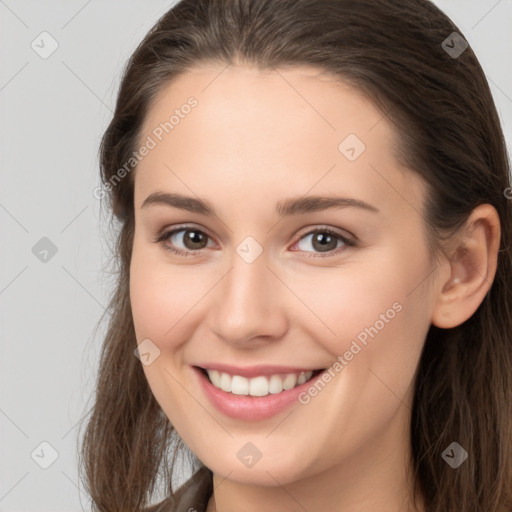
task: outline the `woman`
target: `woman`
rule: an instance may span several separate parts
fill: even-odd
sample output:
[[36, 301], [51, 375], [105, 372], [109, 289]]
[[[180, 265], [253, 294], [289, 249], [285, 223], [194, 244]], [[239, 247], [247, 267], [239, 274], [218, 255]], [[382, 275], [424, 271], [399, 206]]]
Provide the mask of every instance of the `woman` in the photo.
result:
[[[512, 215], [507, 154], [496, 109], [482, 69], [459, 29], [427, 0], [182, 0], [161, 18], [132, 55], [124, 74], [114, 115], [101, 143], [101, 176], [120, 227], [117, 249], [119, 280], [110, 305], [111, 316], [101, 358], [95, 403], [83, 440], [83, 467], [95, 510], [299, 511], [511, 511], [512, 372], [511, 357], [512, 300], [510, 283]], [[181, 453], [201, 468], [182, 488], [172, 489], [172, 474]], [[148, 509], [160, 476], [168, 498]]]

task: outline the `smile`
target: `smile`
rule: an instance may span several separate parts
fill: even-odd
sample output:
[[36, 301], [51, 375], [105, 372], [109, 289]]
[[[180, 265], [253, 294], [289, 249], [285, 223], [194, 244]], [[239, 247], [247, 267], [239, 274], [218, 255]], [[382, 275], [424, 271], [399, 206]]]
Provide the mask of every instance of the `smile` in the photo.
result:
[[295, 373], [277, 374], [262, 376], [257, 376], [253, 378], [249, 378], [238, 375], [234, 375], [216, 370], [210, 369], [203, 369], [212, 385], [218, 389], [237, 395], [253, 396], [260, 397], [270, 394], [277, 394], [294, 388], [303, 384], [321, 372], [323, 370], [315, 370], [303, 371]]

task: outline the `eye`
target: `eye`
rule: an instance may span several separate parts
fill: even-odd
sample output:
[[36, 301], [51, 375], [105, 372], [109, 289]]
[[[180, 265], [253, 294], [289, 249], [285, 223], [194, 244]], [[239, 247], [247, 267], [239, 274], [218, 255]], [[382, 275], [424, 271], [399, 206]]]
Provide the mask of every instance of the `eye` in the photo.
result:
[[[176, 254], [183, 255], [185, 256], [194, 252], [198, 252], [207, 246], [208, 239], [210, 238], [206, 233], [196, 228], [188, 226], [189, 227], [181, 227], [165, 232], [154, 241], [161, 244], [166, 249]], [[174, 246], [182, 244], [184, 248], [176, 247]], [[165, 242], [170, 241], [172, 245]]]
[[[309, 257], [326, 257], [336, 255], [341, 251], [337, 249], [345, 250], [342, 247], [351, 247], [356, 246], [356, 241], [348, 238], [333, 229], [327, 228], [320, 228], [309, 232], [296, 243], [300, 250], [313, 253]], [[313, 247], [313, 251], [308, 251], [306, 247], [309, 245]], [[314, 254], [316, 250], [321, 254]]]

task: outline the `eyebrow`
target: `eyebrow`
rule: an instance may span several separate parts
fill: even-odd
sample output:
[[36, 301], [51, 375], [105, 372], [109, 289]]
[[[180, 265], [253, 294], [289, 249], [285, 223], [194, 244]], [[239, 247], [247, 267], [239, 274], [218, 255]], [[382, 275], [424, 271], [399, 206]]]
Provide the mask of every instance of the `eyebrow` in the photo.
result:
[[[334, 208], [341, 208], [354, 207], [377, 213], [379, 209], [361, 200], [350, 198], [335, 196], [307, 196], [305, 197], [292, 198], [281, 201], [276, 204], [276, 212], [280, 218], [324, 210]], [[212, 204], [205, 200], [201, 199], [174, 193], [154, 192], [147, 197], [142, 204], [140, 208], [145, 208], [152, 205], [164, 205], [208, 216], [218, 216]]]

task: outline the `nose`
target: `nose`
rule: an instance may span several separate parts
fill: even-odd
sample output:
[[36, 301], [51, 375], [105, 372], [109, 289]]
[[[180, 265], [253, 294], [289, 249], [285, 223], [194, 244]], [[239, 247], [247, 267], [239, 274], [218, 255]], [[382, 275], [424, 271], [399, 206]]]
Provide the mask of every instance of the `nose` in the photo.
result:
[[246, 261], [237, 253], [233, 254], [231, 268], [215, 288], [215, 292], [212, 296], [212, 305], [209, 309], [209, 328], [224, 342], [239, 348], [255, 348], [283, 337], [287, 329], [286, 302], [286, 287], [280, 279], [276, 276], [277, 272], [269, 267], [269, 263], [264, 250], [258, 258], [250, 263]]

